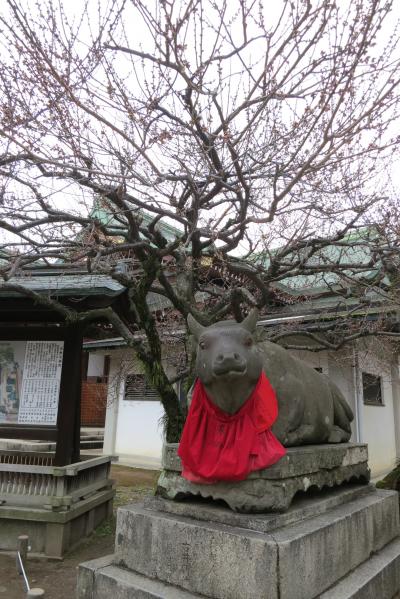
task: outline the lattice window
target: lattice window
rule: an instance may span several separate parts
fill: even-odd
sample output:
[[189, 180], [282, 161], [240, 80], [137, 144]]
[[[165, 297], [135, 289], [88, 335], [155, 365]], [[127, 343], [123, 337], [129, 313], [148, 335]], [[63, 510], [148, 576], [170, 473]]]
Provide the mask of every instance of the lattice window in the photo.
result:
[[383, 405], [382, 380], [380, 376], [373, 375], [369, 373], [363, 372], [362, 373], [363, 398], [365, 404], [374, 405]]
[[158, 393], [149, 383], [146, 378], [144, 374], [133, 374], [126, 377], [124, 399], [131, 401], [135, 400], [138, 401], [160, 401], [160, 397]]

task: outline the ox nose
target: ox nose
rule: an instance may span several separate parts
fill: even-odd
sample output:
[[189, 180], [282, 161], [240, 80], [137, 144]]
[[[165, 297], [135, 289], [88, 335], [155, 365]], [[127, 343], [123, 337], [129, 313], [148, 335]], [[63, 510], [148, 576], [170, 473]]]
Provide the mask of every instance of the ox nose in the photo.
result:
[[241, 362], [241, 358], [239, 354], [231, 352], [232, 353], [226, 353], [222, 354], [222, 353], [218, 354], [215, 359], [216, 363], [221, 364], [225, 362]]
[[234, 352], [226, 352], [217, 354], [214, 361], [213, 369], [215, 374], [223, 374], [229, 372], [229, 371], [242, 372], [245, 370], [246, 366], [245, 360], [238, 353]]

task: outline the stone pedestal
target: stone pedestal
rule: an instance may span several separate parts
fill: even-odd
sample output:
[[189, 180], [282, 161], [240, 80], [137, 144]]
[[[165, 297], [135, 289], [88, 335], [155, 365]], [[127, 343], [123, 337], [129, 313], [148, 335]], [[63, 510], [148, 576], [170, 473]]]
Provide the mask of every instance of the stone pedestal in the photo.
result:
[[[291, 449], [280, 465], [251, 475], [243, 498], [236, 499], [233, 486], [228, 494], [226, 486], [205, 495], [224, 499], [226, 503], [207, 500], [185, 491], [186, 501], [173, 501], [158, 496], [138, 505], [127, 506], [118, 510], [115, 555], [81, 565], [78, 578], [78, 599], [171, 599], [209, 598], [216, 599], [373, 599], [392, 599], [400, 587], [400, 533], [398, 496], [397, 492], [378, 490], [364, 481], [368, 478], [366, 446], [343, 445]], [[174, 450], [170, 448], [170, 456], [165, 459], [177, 485], [179, 466]], [[282, 513], [256, 513], [265, 510], [266, 505], [286, 510]], [[350, 482], [331, 488], [325, 487], [342, 481], [361, 479], [364, 483]], [[292, 502], [293, 495], [299, 490], [308, 491], [296, 495]], [[261, 511], [256, 501], [264, 502]], [[244, 506], [250, 513], [240, 513]], [[236, 511], [226, 507], [229, 502]]]
[[347, 485], [340, 488], [296, 499], [285, 514], [238, 514], [221, 505], [195, 501], [180, 503], [155, 498], [144, 504], [119, 508], [116, 535], [115, 555], [80, 565], [78, 581], [78, 599], [151, 599], [187, 599], [197, 597], [220, 599], [310, 599], [318, 597], [326, 599], [391, 599], [400, 588], [400, 551], [398, 497], [397, 492], [377, 490], [372, 486]]
[[368, 452], [366, 444], [341, 443], [288, 448], [287, 453], [279, 462], [268, 468], [251, 473], [246, 480], [232, 483], [220, 482], [210, 485], [194, 484], [181, 477], [181, 464], [177, 452], [178, 444], [165, 444], [163, 452], [163, 471], [158, 482], [157, 493], [165, 498], [178, 500], [193, 496], [225, 501], [232, 510], [240, 512], [268, 512], [273, 511], [282, 512], [288, 509], [296, 493], [310, 489], [321, 489], [326, 486], [331, 487], [350, 481], [368, 482], [370, 475], [368, 464]]

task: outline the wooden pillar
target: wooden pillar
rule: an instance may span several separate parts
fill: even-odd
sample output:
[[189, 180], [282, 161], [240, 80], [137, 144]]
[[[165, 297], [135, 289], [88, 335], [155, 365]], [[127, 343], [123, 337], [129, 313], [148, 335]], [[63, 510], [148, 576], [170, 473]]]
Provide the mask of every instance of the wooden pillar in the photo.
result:
[[78, 370], [76, 378], [75, 401], [75, 415], [74, 434], [72, 454], [72, 463], [78, 462], [80, 458], [80, 439], [81, 417], [81, 406], [82, 384], [82, 362], [81, 358], [82, 350], [82, 333], [79, 340], [79, 350], [78, 348], [80, 358], [79, 361]]
[[63, 466], [79, 460], [80, 415], [81, 375], [81, 363], [82, 341], [83, 333], [81, 327], [69, 327], [66, 331], [64, 350], [63, 366], [61, 378], [59, 403], [57, 423], [58, 434], [54, 466]]

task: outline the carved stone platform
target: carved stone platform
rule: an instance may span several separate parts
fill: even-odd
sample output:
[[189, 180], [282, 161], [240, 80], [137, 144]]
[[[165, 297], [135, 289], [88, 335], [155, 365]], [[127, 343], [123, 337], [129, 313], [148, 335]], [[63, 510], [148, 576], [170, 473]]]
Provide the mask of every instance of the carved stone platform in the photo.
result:
[[296, 493], [310, 489], [321, 489], [325, 487], [333, 487], [349, 481], [357, 481], [361, 483], [369, 483], [370, 473], [367, 462], [368, 452], [366, 444], [339, 443], [288, 448], [286, 455], [277, 463], [266, 469], [253, 472], [246, 480], [238, 482], [220, 482], [211, 485], [191, 483], [181, 476], [181, 464], [177, 452], [177, 444], [165, 444], [163, 452], [163, 471], [158, 481], [157, 494], [165, 498], [180, 500], [192, 496], [197, 496], [225, 501], [232, 510], [239, 512], [283, 512], [288, 509]]
[[400, 551], [398, 497], [397, 492], [377, 490], [371, 485], [346, 484], [341, 487], [298, 496], [284, 514], [239, 514], [220, 504], [196, 500], [178, 503], [158, 498], [149, 499], [145, 504], [128, 506], [118, 509], [115, 554], [79, 566], [77, 599], [193, 599], [202, 597], [217, 599], [313, 599], [318, 597], [325, 599], [391, 599], [400, 590]]

